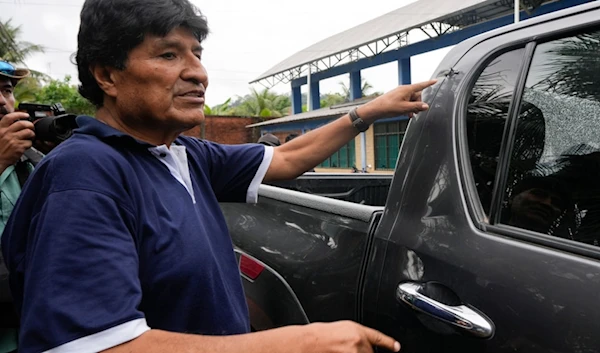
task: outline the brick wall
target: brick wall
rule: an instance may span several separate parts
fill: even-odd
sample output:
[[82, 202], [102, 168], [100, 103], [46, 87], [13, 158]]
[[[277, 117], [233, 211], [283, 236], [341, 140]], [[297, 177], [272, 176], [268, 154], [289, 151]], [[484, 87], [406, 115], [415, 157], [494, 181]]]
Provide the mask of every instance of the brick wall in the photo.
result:
[[[233, 116], [206, 116], [204, 126], [204, 139], [225, 144], [239, 144], [252, 142], [256, 142], [259, 136], [255, 130], [246, 128], [246, 126], [260, 121], [258, 118]], [[202, 138], [202, 126], [197, 126], [183, 133], [184, 135]]]

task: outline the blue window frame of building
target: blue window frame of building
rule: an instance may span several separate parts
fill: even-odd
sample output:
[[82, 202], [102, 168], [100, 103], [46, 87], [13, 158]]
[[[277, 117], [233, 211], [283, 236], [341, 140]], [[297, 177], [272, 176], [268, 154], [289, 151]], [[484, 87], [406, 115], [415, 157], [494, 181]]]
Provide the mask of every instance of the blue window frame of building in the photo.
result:
[[374, 125], [375, 153], [375, 163], [376, 169], [394, 169], [398, 156], [400, 147], [408, 125], [408, 120], [401, 120], [387, 123], [379, 123]]
[[350, 168], [356, 165], [355, 142], [356, 141], [352, 140], [318, 166], [324, 168]]

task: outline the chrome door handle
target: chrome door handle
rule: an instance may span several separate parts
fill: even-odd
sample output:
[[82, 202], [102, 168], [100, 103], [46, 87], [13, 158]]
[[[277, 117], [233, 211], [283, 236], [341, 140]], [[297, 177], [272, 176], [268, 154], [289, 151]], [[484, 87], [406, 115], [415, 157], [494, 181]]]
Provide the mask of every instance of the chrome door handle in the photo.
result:
[[415, 283], [402, 283], [397, 286], [396, 297], [398, 300], [407, 304], [417, 311], [427, 314], [433, 317], [463, 330], [470, 334], [480, 338], [490, 338], [493, 336], [495, 329], [493, 322], [486, 316], [475, 309], [465, 305], [453, 306], [444, 304], [432, 299], [421, 293], [422, 285]]

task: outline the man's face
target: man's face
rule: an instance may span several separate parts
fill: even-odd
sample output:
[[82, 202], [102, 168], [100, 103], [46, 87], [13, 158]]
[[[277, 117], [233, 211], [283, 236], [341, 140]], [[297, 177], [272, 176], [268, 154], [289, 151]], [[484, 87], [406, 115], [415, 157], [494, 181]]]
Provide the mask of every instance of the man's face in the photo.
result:
[[121, 119], [131, 119], [128, 123], [133, 123], [140, 127], [152, 129], [161, 128], [165, 130], [186, 130], [201, 123], [204, 118], [204, 95], [208, 82], [207, 72], [201, 62], [202, 48], [199, 42], [190, 31], [184, 28], [176, 28], [164, 37], [147, 35], [142, 43], [130, 52], [126, 64], [126, 68], [121, 71], [112, 71], [114, 84], [117, 112]]
[[0, 97], [0, 118], [9, 113], [14, 112], [15, 99], [13, 94], [14, 88], [10, 79], [4, 78], [0, 76], [0, 88], [1, 92]]
[[520, 193], [513, 198], [511, 213], [521, 222], [524, 223], [519, 225], [529, 229], [539, 231], [547, 231], [552, 224], [561, 214], [565, 208], [564, 201], [560, 194], [554, 191], [541, 188], [531, 188]]

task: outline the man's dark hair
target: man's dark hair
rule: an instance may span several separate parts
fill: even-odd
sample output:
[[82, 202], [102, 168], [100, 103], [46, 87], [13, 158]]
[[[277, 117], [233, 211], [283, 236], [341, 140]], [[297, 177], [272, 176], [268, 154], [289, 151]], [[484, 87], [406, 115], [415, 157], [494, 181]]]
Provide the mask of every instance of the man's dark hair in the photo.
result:
[[81, 84], [79, 88], [80, 94], [98, 107], [102, 107], [104, 93], [89, 70], [91, 65], [102, 65], [112, 67], [121, 70], [125, 69], [128, 55], [130, 51], [143, 42], [146, 35], [164, 36], [174, 29], [181, 27], [189, 29], [201, 43], [205, 39], [209, 31], [206, 19], [197, 8], [187, 0], [85, 0], [80, 18], [81, 22], [78, 37], [78, 50], [76, 54], [76, 60]]
[[281, 145], [279, 138], [272, 134], [268, 133], [264, 135], [263, 135], [258, 139], [257, 143], [275, 147]]
[[299, 136], [299, 135], [295, 133], [290, 133], [292, 134], [287, 135], [285, 139], [285, 142], [288, 142], [294, 139]]

